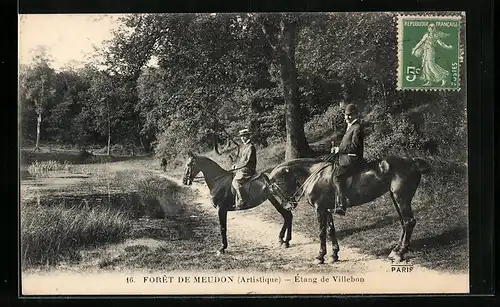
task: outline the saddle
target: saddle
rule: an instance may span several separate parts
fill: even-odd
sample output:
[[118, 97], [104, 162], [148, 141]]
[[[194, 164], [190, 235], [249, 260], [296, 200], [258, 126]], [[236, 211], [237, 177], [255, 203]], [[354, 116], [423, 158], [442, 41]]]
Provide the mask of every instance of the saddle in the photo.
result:
[[[354, 168], [349, 170], [349, 175], [345, 179], [345, 186], [346, 190], [350, 188], [353, 183], [354, 182], [359, 180], [361, 173], [371, 170], [375, 169], [378, 162], [378, 160], [368, 160], [363, 157], [356, 165], [350, 166]], [[330, 159], [327, 161], [333, 164], [333, 172], [335, 175], [336, 170], [339, 166], [338, 161], [338, 157], [337, 155], [334, 157], [327, 157]]]
[[[264, 174], [265, 173], [260, 172], [256, 172], [254, 175], [247, 179], [246, 179], [244, 184], [243, 185], [243, 189], [247, 191], [248, 192], [250, 192], [250, 186], [256, 182], [257, 181], [262, 181], [263, 184], [265, 184], [266, 180], [261, 178]], [[234, 194], [234, 187], [231, 186], [231, 189]]]

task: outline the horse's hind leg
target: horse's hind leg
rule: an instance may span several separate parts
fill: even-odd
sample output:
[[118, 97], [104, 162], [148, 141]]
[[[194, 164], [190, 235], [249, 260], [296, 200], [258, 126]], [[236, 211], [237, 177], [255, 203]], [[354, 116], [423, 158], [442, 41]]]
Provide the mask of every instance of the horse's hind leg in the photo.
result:
[[[282, 216], [284, 221], [281, 229], [279, 235], [279, 242], [280, 244], [284, 244], [284, 246], [288, 248], [291, 244], [289, 243], [292, 238], [292, 224], [293, 216], [291, 212], [287, 210], [284, 209], [278, 201], [271, 197], [270, 196], [269, 200], [276, 209]], [[286, 234], [286, 239], [284, 239], [285, 237], [285, 232]]]
[[321, 207], [316, 204], [316, 215], [319, 227], [320, 249], [318, 256], [317, 255], [316, 259], [320, 265], [321, 264], [324, 263], [324, 257], [326, 254], [326, 233], [327, 217], [328, 213], [326, 208]]
[[402, 229], [400, 238], [398, 242], [393, 248], [391, 252], [388, 257], [393, 260], [400, 251], [402, 242], [405, 235], [405, 227], [403, 219], [399, 205], [395, 197], [393, 192], [391, 190], [390, 195], [393, 202], [399, 217], [401, 224]]
[[406, 197], [399, 196], [394, 192], [393, 200], [397, 206], [398, 212], [400, 215], [402, 227], [403, 228], [401, 237], [399, 242], [397, 246], [392, 251], [390, 256], [394, 261], [398, 262], [404, 259], [405, 255], [408, 251], [412, 233], [416, 223], [411, 206], [411, 201], [404, 198]]
[[405, 231], [401, 248], [399, 252], [401, 259], [404, 259], [406, 253], [408, 252], [412, 234], [415, 226], [416, 224], [416, 220], [413, 215], [410, 202], [408, 202], [405, 206], [403, 211], [408, 211], [408, 213], [403, 215], [403, 216]]
[[335, 226], [334, 225], [333, 214], [329, 213], [327, 216], [328, 228], [329, 236], [332, 242], [332, 252], [333, 250], [332, 258], [333, 262], [338, 262], [339, 258], [338, 254], [340, 250], [336, 234]]

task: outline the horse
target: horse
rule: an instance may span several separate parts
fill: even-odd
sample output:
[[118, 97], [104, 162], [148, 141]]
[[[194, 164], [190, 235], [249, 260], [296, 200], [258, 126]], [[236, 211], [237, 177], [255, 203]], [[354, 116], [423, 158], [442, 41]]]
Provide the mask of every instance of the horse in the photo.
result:
[[[222, 246], [218, 249], [217, 254], [224, 254], [228, 246], [227, 237], [227, 211], [234, 211], [235, 197], [235, 192], [232, 183], [234, 172], [225, 170], [214, 161], [207, 157], [195, 154], [189, 150], [182, 180], [184, 185], [191, 185], [196, 175], [201, 172], [210, 191], [212, 206], [218, 210], [218, 215], [220, 227], [220, 232], [222, 240]], [[292, 215], [290, 211], [297, 205], [291, 202], [287, 203], [283, 194], [276, 185], [271, 182], [265, 173], [257, 173], [244, 184], [248, 197], [248, 205], [243, 210], [254, 208], [262, 204], [268, 199], [271, 203], [282, 216], [284, 220], [282, 228], [279, 235], [279, 243], [288, 247], [291, 239]], [[285, 232], [288, 234], [284, 240]]]
[[[375, 200], [389, 192], [401, 223], [402, 231], [399, 241], [393, 248], [388, 258], [396, 262], [401, 262], [408, 251], [412, 233], [416, 222], [411, 206], [411, 202], [419, 185], [422, 175], [431, 171], [431, 167], [425, 160], [417, 158], [406, 158], [395, 156], [388, 156], [383, 159], [379, 159], [371, 161], [366, 161], [356, 174], [352, 175], [346, 179], [346, 197], [348, 201], [347, 207], [359, 206]], [[326, 254], [326, 234], [327, 226], [333, 249], [332, 258], [333, 262], [338, 261], [340, 248], [337, 240], [332, 211], [334, 207], [335, 193], [332, 177], [335, 163], [326, 162], [320, 158], [298, 158], [281, 163], [272, 170], [269, 176], [270, 180], [278, 184], [287, 197], [296, 199], [297, 192], [301, 191], [298, 200], [304, 195], [309, 204], [315, 208], [319, 230], [320, 248], [319, 253], [315, 260], [320, 264], [324, 263], [324, 258]]]

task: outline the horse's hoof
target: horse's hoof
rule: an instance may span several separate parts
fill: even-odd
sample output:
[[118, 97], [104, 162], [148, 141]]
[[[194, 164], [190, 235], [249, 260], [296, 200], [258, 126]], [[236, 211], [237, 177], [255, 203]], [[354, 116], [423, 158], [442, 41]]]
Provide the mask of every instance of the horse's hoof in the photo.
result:
[[332, 262], [334, 263], [339, 261], [339, 256], [337, 255], [333, 255], [332, 258]]
[[394, 263], [399, 263], [403, 261], [404, 259], [405, 258], [401, 255], [397, 253], [393, 253], [395, 254], [390, 258]]
[[314, 263], [318, 265], [324, 264], [324, 259], [321, 259], [315, 258]]
[[218, 255], [216, 256], [219, 256], [223, 254], [225, 254], [225, 250], [223, 249], [219, 250], [218, 250], [216, 254]]
[[284, 242], [284, 246], [285, 248], [289, 248], [290, 247], [290, 243], [288, 242]]
[[315, 257], [315, 259], [317, 261], [314, 261], [318, 264], [323, 264], [324, 262], [324, 257], [325, 255], [323, 254], [321, 254]]
[[397, 252], [393, 250], [392, 250], [390, 254], [388, 255], [388, 259], [393, 260], [394, 260], [397, 255]]

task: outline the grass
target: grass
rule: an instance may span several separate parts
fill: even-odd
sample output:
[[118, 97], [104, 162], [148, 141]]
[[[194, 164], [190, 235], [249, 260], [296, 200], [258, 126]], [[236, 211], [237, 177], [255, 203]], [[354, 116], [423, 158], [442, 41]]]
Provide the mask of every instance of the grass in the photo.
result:
[[145, 156], [117, 155], [110, 155], [110, 156], [102, 154], [95, 155], [91, 153], [77, 150], [65, 150], [53, 148], [49, 148], [41, 147], [40, 151], [34, 151], [31, 149], [23, 148], [20, 152], [20, 158], [21, 166], [29, 165], [35, 162], [54, 161], [61, 163], [80, 164], [103, 163], [132, 160], [142, 158]]
[[78, 207], [68, 208], [60, 204], [49, 206], [42, 206], [35, 203], [23, 203], [21, 210], [21, 236], [22, 264], [26, 266], [40, 264], [54, 264], [62, 260], [78, 260], [78, 248], [113, 242], [118, 242], [124, 239], [130, 231], [132, 223], [132, 219], [127, 213], [107, 207], [96, 207], [91, 209], [86, 207]]
[[68, 170], [69, 165], [67, 161], [63, 162], [62, 164], [56, 161], [50, 160], [48, 161], [36, 161], [31, 164], [27, 167], [27, 171], [31, 176], [36, 177], [47, 177], [50, 171], [55, 171]]

